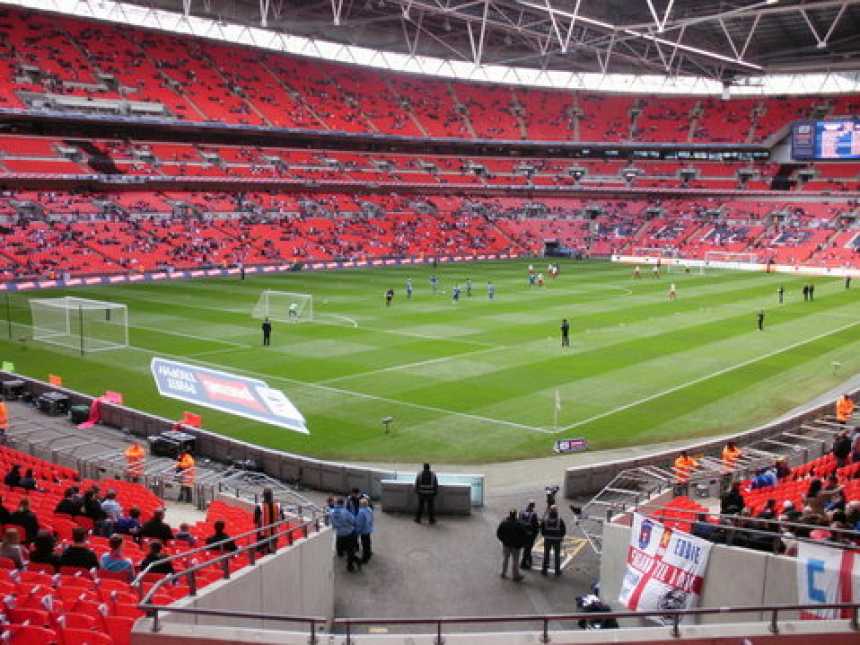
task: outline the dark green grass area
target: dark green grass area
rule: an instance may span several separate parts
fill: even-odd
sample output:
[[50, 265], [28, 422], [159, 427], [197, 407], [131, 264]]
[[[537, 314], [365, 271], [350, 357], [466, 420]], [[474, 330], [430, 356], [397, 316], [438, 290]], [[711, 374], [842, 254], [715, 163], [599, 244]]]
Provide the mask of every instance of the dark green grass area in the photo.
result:
[[[20, 372], [40, 378], [59, 373], [68, 387], [97, 395], [107, 388], [123, 392], [128, 405], [176, 419], [186, 408], [201, 414], [208, 429], [259, 444], [325, 458], [383, 462], [483, 462], [549, 455], [556, 438], [586, 437], [592, 448], [608, 448], [740, 430], [762, 423], [838, 385], [860, 369], [860, 290], [845, 291], [841, 280], [739, 272], [677, 273], [633, 280], [631, 268], [599, 262], [562, 262], [560, 277], [541, 288], [527, 286], [527, 261], [439, 266], [439, 294], [430, 293], [431, 267], [394, 267], [357, 271], [271, 275], [246, 280], [222, 279], [102, 287], [14, 295], [0, 305], [0, 359], [13, 361]], [[152, 356], [162, 356], [259, 378], [284, 391], [308, 419], [310, 437], [159, 397], [148, 369]], [[31, 340], [29, 298], [53, 297], [71, 295], [126, 304], [129, 314], [130, 348], [85, 354]], [[312, 294], [315, 321], [299, 324], [275, 323], [272, 347], [262, 348], [259, 323], [250, 312], [264, 288]], [[558, 327], [565, 316], [572, 322], [572, 348], [561, 351]], [[473, 279], [472, 296], [451, 302], [451, 286]], [[803, 303], [799, 290], [804, 282], [815, 281], [815, 303]], [[766, 310], [766, 331], [755, 329], [755, 313]], [[383, 294], [389, 286], [397, 291], [393, 305], [385, 308]], [[393, 433], [384, 435], [381, 419], [394, 416]], [[416, 295], [407, 301], [404, 285], [412, 277]], [[670, 282], [677, 284], [678, 300], [666, 299]], [[785, 286], [786, 304], [777, 305], [777, 286]], [[486, 282], [495, 284], [496, 299], [487, 299]], [[556, 413], [556, 392], [563, 405]]]

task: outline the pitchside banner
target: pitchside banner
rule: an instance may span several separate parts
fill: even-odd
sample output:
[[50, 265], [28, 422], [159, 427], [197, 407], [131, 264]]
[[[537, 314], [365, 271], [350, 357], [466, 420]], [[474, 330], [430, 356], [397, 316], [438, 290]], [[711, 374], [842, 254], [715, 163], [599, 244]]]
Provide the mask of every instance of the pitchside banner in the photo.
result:
[[711, 546], [709, 542], [685, 533], [667, 528], [662, 524], [639, 514], [634, 514], [630, 542], [627, 557], [627, 568], [622, 583], [618, 601], [632, 611], [643, 611], [685, 609], [697, 605], [700, 597]]
[[309, 434], [304, 417], [281, 391], [271, 388], [263, 381], [156, 357], [151, 360], [151, 370], [159, 392], [163, 396], [188, 402], [302, 433]]
[[[797, 568], [798, 604], [807, 605], [857, 602], [860, 597], [860, 552], [838, 549], [822, 545], [800, 542], [798, 546]], [[802, 619], [834, 619], [840, 617], [840, 609], [811, 609], [802, 612]], [[846, 618], [850, 617], [850, 610], [842, 610], [842, 617]]]

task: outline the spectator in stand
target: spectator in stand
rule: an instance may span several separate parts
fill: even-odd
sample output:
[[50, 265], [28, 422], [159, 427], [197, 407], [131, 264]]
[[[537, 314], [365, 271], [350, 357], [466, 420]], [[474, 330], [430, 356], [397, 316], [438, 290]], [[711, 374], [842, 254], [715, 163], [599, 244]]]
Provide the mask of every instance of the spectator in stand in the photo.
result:
[[56, 552], [57, 545], [55, 537], [49, 530], [41, 529], [37, 535], [33, 542], [33, 548], [30, 554], [30, 562], [35, 563], [46, 564], [54, 566], [55, 568], [59, 566], [59, 557]]
[[716, 541], [720, 529], [719, 525], [714, 524], [708, 521], [708, 517], [706, 513], [699, 513], [696, 518], [696, 521], [692, 523], [691, 534], [709, 541]]
[[832, 452], [836, 460], [836, 465], [840, 468], [846, 465], [852, 450], [852, 442], [846, 430], [838, 434], [833, 443]]
[[100, 501], [97, 496], [97, 488], [93, 487], [85, 492], [83, 498], [82, 503], [83, 515], [91, 519], [96, 526], [108, 516], [102, 508]]
[[6, 475], [4, 479], [4, 484], [9, 487], [19, 487], [21, 479], [20, 469], [20, 465], [14, 464]]
[[860, 531], [860, 500], [855, 500], [850, 502], [849, 502], [846, 508], [846, 522], [854, 531]]
[[768, 499], [764, 507], [758, 514], [756, 517], [759, 519], [772, 520], [776, 518], [776, 500], [771, 498], [772, 499]]
[[24, 536], [23, 541], [28, 544], [32, 542], [38, 533], [39, 527], [38, 517], [30, 510], [29, 500], [26, 497], [19, 502], [18, 509], [10, 515], [9, 523], [24, 528]]
[[213, 534], [207, 537], [205, 541], [206, 545], [215, 545], [216, 543], [226, 541], [222, 544], [214, 546], [210, 546], [209, 550], [215, 551], [219, 551], [220, 553], [233, 552], [237, 551], [237, 547], [235, 543], [225, 531], [226, 526], [224, 520], [217, 520], [214, 524], [214, 530]]
[[830, 514], [831, 518], [834, 518], [834, 514], [838, 512], [844, 514], [846, 509], [847, 500], [846, 499], [844, 490], [840, 487], [832, 496], [829, 502], [825, 506], [825, 512]]
[[126, 572], [130, 581], [134, 577], [134, 569], [132, 561], [123, 554], [123, 537], [118, 534], [112, 534], [109, 540], [110, 551], [103, 554], [100, 560], [100, 569], [115, 573]]
[[183, 542], [192, 548], [197, 544], [197, 539], [190, 531], [190, 526], [186, 523], [181, 523], [179, 529], [175, 534], [174, 539], [177, 541]]
[[33, 469], [27, 469], [24, 476], [21, 479], [19, 485], [23, 489], [32, 491], [37, 490], [37, 486], [35, 478]]
[[750, 487], [753, 490], [775, 486], [778, 482], [776, 470], [773, 466], [769, 468], [762, 468], [757, 471], [755, 477], [751, 480]]
[[139, 536], [143, 538], [153, 538], [165, 542], [174, 539], [172, 528], [164, 521], [164, 509], [159, 509], [154, 512], [152, 517], [148, 522], [144, 523], [139, 532]]
[[734, 482], [729, 490], [721, 499], [721, 504], [720, 513], [724, 515], [734, 515], [740, 513], [744, 507], [744, 500], [741, 491], [741, 486], [740, 482]]
[[104, 525], [104, 529], [107, 534], [113, 534], [113, 527], [122, 515], [122, 507], [117, 500], [117, 492], [110, 489], [101, 504], [101, 509], [105, 514]]
[[80, 567], [88, 570], [98, 568], [99, 564], [97, 556], [87, 545], [87, 531], [82, 527], [75, 527], [72, 531], [72, 544], [65, 549], [60, 557], [59, 562], [59, 566]]
[[3, 503], [2, 497], [0, 497], [0, 525], [6, 524], [10, 522], [11, 515], [10, 513]]
[[791, 469], [788, 465], [785, 457], [779, 457], [776, 461], [774, 466], [776, 473], [777, 479], [781, 481], [791, 475]]
[[782, 513], [779, 518], [782, 521], [795, 523], [799, 521], [801, 514], [795, 507], [792, 501], [786, 499], [783, 503]]
[[54, 511], [55, 513], [76, 516], [82, 514], [82, 498], [81, 498], [77, 487], [71, 487], [65, 490], [63, 499], [59, 502]]
[[141, 515], [139, 508], [133, 507], [128, 512], [128, 514], [119, 518], [115, 524], [114, 529], [116, 533], [130, 535], [136, 538], [139, 534], [141, 529], [140, 515]]
[[160, 540], [153, 540], [149, 546], [149, 551], [140, 564], [140, 570], [145, 571], [150, 565], [154, 565], [148, 569], [148, 573], [173, 574], [174, 569], [170, 561], [160, 562], [166, 558], [163, 554], [163, 546]]
[[825, 488], [824, 482], [817, 478], [812, 480], [809, 487], [805, 498], [805, 502], [812, 514], [821, 517], [825, 515], [825, 507], [835, 493], [839, 490], [838, 486], [833, 488]]
[[26, 549], [21, 545], [19, 529], [13, 527], [9, 527], [5, 531], [0, 547], [0, 557], [5, 557], [12, 561], [17, 569], [23, 569], [27, 562]]

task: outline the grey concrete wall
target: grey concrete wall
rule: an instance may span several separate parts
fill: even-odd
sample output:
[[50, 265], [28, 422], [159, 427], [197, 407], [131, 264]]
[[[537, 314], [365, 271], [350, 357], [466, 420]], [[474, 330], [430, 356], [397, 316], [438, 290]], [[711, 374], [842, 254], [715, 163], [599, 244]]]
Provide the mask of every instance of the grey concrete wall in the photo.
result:
[[[416, 513], [418, 506], [418, 499], [413, 482], [385, 480], [382, 483], [382, 508], [386, 512]], [[437, 514], [470, 515], [472, 507], [471, 500], [471, 486], [464, 484], [439, 484], [434, 509]]]
[[[343, 494], [348, 494], [354, 486], [370, 494], [375, 500], [382, 496], [382, 480], [394, 477], [394, 472], [318, 460], [295, 454], [259, 446], [202, 429], [187, 427], [183, 430], [196, 437], [196, 454], [221, 462], [250, 459], [260, 464], [266, 474], [283, 481], [300, 481], [309, 488]], [[122, 406], [102, 404], [102, 423], [115, 428], [122, 428], [139, 437], [148, 437], [171, 429], [175, 421]], [[24, 381], [28, 390], [36, 396], [48, 391], [61, 391], [69, 396], [73, 404], [90, 404], [94, 397], [64, 388], [59, 388], [32, 378], [0, 371], [0, 381], [19, 379]], [[55, 457], [56, 463], [75, 468], [81, 468], [73, 459], [59, 454]]]
[[[246, 567], [237, 572], [228, 580], [221, 580], [202, 589], [196, 597], [188, 597], [177, 602], [174, 606], [179, 607], [241, 611], [298, 616], [317, 616], [331, 619], [334, 614], [334, 567], [333, 534], [329, 528], [324, 529], [271, 556], [261, 559], [254, 567]], [[293, 629], [297, 624], [272, 621], [202, 616], [165, 612], [161, 619], [166, 624], [235, 627], [255, 629]]]
[[[757, 606], [775, 604], [797, 604], [799, 600], [796, 585], [796, 559], [737, 547], [715, 544], [711, 550], [700, 603], [700, 607]], [[630, 537], [630, 527], [615, 523], [605, 523], [604, 527], [600, 568], [601, 596], [615, 608], [622, 611], [617, 601], [623, 575], [626, 569], [626, 558]], [[715, 615], [702, 617], [699, 624], [752, 622], [769, 618], [756, 613], [732, 615]], [[795, 618], [796, 614], [786, 613], [786, 619]]]
[[[683, 448], [679, 447], [669, 450], [659, 450], [647, 455], [568, 468], [565, 472], [564, 483], [564, 495], [569, 498], [579, 498], [597, 493], [604, 487], [619, 473], [625, 470], [641, 466], [653, 466], [670, 467], [680, 451], [685, 449], [694, 454], [702, 453], [718, 457], [727, 440], [726, 436], [716, 440], [705, 440], [691, 443]], [[826, 403], [790, 419], [769, 424], [732, 436], [740, 447], [764, 438], [774, 436], [785, 431], [798, 428], [801, 424], [826, 414], [834, 413], [834, 403]], [[860, 390], [856, 390], [850, 394], [856, 401]], [[820, 455], [815, 451], [804, 462]]]

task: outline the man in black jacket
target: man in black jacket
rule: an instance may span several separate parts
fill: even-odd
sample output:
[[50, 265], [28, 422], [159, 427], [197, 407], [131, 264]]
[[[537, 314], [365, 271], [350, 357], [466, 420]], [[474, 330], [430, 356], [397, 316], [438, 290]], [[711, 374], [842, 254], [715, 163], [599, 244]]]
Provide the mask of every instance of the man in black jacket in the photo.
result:
[[517, 512], [514, 508], [509, 513], [508, 517], [499, 524], [496, 535], [503, 547], [503, 565], [501, 577], [506, 579], [509, 560], [512, 560], [512, 580], [519, 581], [523, 579], [519, 569], [520, 550], [527, 544], [528, 536], [526, 526], [517, 519]]
[[139, 538], [152, 538], [160, 540], [162, 542], [166, 542], [174, 539], [173, 531], [169, 525], [164, 522], [164, 511], [161, 509], [154, 511], [152, 518], [141, 526], [139, 534]]
[[60, 557], [59, 562], [59, 566], [78, 567], [89, 570], [95, 568], [97, 569], [99, 565], [97, 556], [86, 544], [87, 531], [81, 527], [75, 527], [72, 531], [72, 544], [66, 548]]
[[531, 569], [532, 565], [532, 550], [538, 534], [540, 530], [540, 521], [535, 510], [536, 502], [531, 499], [524, 510], [520, 512], [519, 520], [526, 528], [528, 538], [523, 547], [521, 562], [521, 568], [527, 570]]
[[420, 524], [426, 506], [430, 524], [435, 524], [435, 497], [438, 492], [438, 481], [436, 475], [431, 469], [429, 464], [425, 462], [422, 472], [419, 473], [415, 481], [415, 491], [418, 497], [418, 507], [415, 519], [415, 522]]
[[559, 515], [557, 506], [553, 505], [550, 508], [541, 525], [541, 532], [544, 542], [543, 560], [541, 573], [544, 575], [548, 574], [550, 552], [552, 551], [554, 555], [555, 576], [561, 576], [561, 545], [566, 534], [566, 527], [564, 521]]

